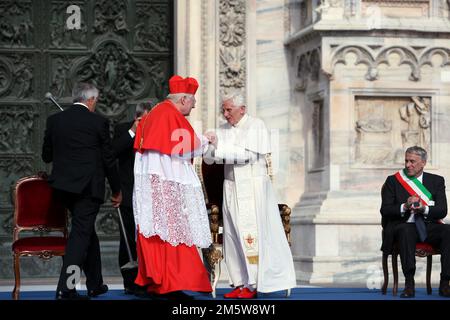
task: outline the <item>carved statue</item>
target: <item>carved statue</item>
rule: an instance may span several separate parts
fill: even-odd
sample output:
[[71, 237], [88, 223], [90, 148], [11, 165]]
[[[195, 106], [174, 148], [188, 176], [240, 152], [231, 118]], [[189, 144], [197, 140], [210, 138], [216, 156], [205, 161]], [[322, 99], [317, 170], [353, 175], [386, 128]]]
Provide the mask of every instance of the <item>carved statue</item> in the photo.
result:
[[57, 97], [64, 97], [65, 82], [67, 78], [67, 72], [69, 68], [69, 66], [68, 61], [64, 61], [63, 59], [59, 58], [55, 61], [57, 66], [55, 72], [54, 72], [51, 86], [54, 90]]
[[402, 131], [403, 148], [406, 148], [413, 145], [417, 145], [429, 150], [430, 138], [430, 116], [431, 98], [422, 98], [415, 96], [410, 98], [414, 101], [406, 104], [399, 109], [401, 119], [408, 123], [408, 129]]
[[18, 88], [17, 97], [22, 98], [27, 97], [31, 94], [32, 88], [31, 84], [33, 77], [32, 71], [32, 66], [27, 58], [17, 58], [15, 62], [17, 66], [15, 72], [15, 79], [19, 89]]

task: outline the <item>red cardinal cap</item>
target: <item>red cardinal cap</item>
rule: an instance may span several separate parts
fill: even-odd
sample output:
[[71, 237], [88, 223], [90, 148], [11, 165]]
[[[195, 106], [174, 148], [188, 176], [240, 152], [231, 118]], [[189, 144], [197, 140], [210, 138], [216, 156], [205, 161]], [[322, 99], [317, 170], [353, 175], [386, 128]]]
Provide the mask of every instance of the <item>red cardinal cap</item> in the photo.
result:
[[189, 77], [183, 78], [177, 75], [173, 75], [169, 80], [169, 90], [170, 94], [184, 93], [191, 94], [195, 94], [199, 86], [199, 85], [196, 79]]

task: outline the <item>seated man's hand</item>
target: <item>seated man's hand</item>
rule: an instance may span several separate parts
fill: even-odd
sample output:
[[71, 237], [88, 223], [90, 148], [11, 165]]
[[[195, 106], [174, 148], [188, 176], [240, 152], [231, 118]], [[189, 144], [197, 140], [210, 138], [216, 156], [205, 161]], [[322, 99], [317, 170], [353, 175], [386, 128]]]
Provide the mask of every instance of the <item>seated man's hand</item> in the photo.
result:
[[405, 208], [408, 210], [415, 209], [415, 208], [414, 204], [418, 202], [419, 202], [419, 205], [421, 205], [420, 202], [420, 198], [418, 196], [414, 195], [415, 196], [410, 196], [405, 204]]
[[425, 210], [425, 207], [420, 200], [419, 198], [418, 205], [416, 204], [418, 203], [413, 203], [412, 209], [414, 214], [423, 214]]

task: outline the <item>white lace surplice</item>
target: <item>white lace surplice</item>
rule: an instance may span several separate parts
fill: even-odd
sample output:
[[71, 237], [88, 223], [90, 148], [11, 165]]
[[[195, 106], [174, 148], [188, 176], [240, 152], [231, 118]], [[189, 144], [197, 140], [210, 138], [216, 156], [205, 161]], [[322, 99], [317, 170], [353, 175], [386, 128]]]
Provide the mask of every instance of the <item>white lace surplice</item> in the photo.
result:
[[157, 235], [163, 240], [174, 246], [183, 243], [189, 246], [195, 245], [202, 248], [207, 248], [211, 243], [211, 238], [208, 218], [201, 184], [189, 159], [182, 159], [162, 154], [158, 152], [149, 150], [142, 153], [136, 153], [134, 168], [134, 177], [133, 204], [135, 221], [140, 233], [146, 237]]

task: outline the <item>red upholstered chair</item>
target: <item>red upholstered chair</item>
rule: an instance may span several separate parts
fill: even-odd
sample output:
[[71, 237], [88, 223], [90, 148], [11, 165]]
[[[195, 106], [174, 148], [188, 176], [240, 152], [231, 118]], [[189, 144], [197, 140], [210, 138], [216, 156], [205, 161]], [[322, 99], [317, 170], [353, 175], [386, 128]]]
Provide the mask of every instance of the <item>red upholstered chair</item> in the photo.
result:
[[[429, 296], [432, 292], [431, 281], [432, 257], [433, 255], [440, 254], [439, 250], [438, 250], [431, 245], [425, 242], [421, 242], [416, 244], [416, 251], [415, 253], [416, 257], [427, 257], [426, 279], [427, 293]], [[398, 257], [399, 253], [398, 246], [395, 245], [392, 254], [392, 267], [394, 280], [393, 289], [393, 296], [397, 295], [398, 287]], [[383, 254], [382, 261], [382, 265], [384, 278], [384, 282], [382, 286], [382, 294], [386, 294], [388, 283], [389, 278], [388, 269], [388, 254]]]
[[[27, 256], [37, 256], [43, 259], [49, 259], [54, 256], [64, 256], [67, 239], [67, 210], [55, 198], [51, 188], [43, 176], [30, 176], [18, 180], [15, 187], [14, 196], [15, 209], [14, 214], [14, 223], [12, 248], [14, 260], [15, 286], [12, 295], [13, 299], [18, 300], [20, 291], [20, 257]], [[33, 231], [40, 234], [31, 236], [19, 238], [19, 233], [23, 231]], [[54, 235], [54, 231], [62, 232], [62, 235]]]

